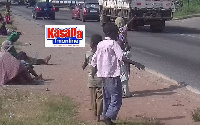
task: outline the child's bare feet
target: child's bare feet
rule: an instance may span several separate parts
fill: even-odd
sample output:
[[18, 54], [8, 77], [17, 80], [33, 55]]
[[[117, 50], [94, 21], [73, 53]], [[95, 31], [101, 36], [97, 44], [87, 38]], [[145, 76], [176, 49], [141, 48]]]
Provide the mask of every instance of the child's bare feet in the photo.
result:
[[42, 75], [41, 73], [40, 75], [34, 78], [34, 79], [39, 80], [43, 80]]
[[51, 55], [46, 58], [46, 62], [44, 63], [48, 64], [49, 60], [51, 59]]

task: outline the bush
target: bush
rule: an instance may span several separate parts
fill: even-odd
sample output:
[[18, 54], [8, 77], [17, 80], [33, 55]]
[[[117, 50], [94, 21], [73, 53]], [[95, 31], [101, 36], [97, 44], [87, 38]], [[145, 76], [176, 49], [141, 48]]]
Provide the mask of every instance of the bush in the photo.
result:
[[183, 7], [178, 11], [174, 13], [174, 16], [177, 17], [183, 17], [187, 15], [191, 15], [195, 14], [200, 13], [200, 0], [191, 0], [193, 1], [190, 0], [189, 5], [188, 4], [188, 0], [187, 0], [180, 1], [183, 3]]
[[196, 122], [200, 121], [200, 108], [195, 109], [192, 113], [192, 119]]

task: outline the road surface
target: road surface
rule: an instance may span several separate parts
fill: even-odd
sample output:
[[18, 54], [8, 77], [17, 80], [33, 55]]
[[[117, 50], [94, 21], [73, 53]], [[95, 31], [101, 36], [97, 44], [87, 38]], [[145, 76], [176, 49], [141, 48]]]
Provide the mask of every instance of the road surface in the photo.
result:
[[[136, 31], [132, 31], [128, 32], [128, 40], [132, 48], [131, 50], [133, 56], [133, 60], [137, 61], [145, 65], [149, 69], [153, 70], [162, 74], [168, 77], [177, 81], [182, 84], [186, 84], [191, 86], [199, 90], [200, 90], [200, 35], [200, 31], [196, 29], [187, 28], [176, 26], [174, 22], [171, 21], [166, 23], [166, 30], [162, 33], [151, 33], [148, 27], [144, 27], [140, 28]], [[82, 22], [78, 20], [72, 20], [70, 11], [65, 10], [61, 10], [56, 13], [56, 20], [46, 20], [40, 19], [36, 20], [32, 19], [31, 14], [32, 8], [27, 8], [24, 6], [12, 6], [11, 9], [13, 13], [18, 15], [29, 20], [34, 20], [37, 24], [42, 26], [47, 25], [86, 25], [86, 37], [90, 37], [92, 34], [97, 33], [103, 35], [102, 28], [98, 22]], [[87, 43], [90, 41], [86, 41]]]

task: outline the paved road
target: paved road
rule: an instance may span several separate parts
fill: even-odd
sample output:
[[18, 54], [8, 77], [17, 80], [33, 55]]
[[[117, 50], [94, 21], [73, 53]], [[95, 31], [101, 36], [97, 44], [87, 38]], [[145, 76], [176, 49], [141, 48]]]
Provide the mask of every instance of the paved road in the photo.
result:
[[[148, 27], [139, 28], [138, 31], [130, 31], [128, 34], [128, 39], [130, 44], [132, 48], [133, 59], [143, 64], [148, 68], [154, 70], [171, 78], [181, 83], [187, 84], [200, 90], [200, 35], [200, 31], [196, 29], [181, 27], [181, 22], [177, 24], [177, 22], [171, 21], [166, 23], [167, 27], [163, 33], [151, 33]], [[32, 8], [25, 8], [25, 6], [13, 6], [12, 9], [14, 13], [27, 19], [27, 20], [31, 20], [42, 26], [46, 24], [51, 25], [51, 24], [58, 25], [62, 25], [73, 24], [77, 25], [79, 24], [86, 25], [86, 37], [90, 37], [94, 33], [98, 33], [103, 35], [102, 29], [98, 22], [82, 22], [78, 20], [72, 20], [70, 12], [65, 10], [59, 11], [61, 12], [56, 13], [56, 20], [43, 20], [41, 19], [34, 21], [31, 16], [31, 12]]]

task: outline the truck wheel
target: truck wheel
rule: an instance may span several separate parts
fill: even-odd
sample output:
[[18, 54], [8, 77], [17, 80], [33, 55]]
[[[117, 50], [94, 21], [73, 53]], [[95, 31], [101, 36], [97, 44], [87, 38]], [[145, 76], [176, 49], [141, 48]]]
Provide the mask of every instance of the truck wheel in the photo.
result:
[[53, 20], [55, 20], [55, 15], [54, 15], [50, 18]]
[[158, 21], [160, 22], [155, 22], [151, 24], [150, 25], [150, 30], [153, 32], [162, 32], [165, 28], [165, 21]]

